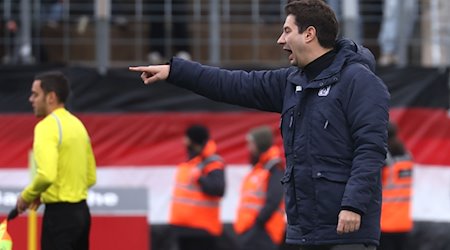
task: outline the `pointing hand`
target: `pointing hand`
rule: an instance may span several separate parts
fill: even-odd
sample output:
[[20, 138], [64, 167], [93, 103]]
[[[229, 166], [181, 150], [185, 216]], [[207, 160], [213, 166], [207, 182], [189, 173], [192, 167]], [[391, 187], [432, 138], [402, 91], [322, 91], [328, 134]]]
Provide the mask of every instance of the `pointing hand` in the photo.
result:
[[167, 79], [170, 71], [170, 65], [154, 65], [152, 66], [145, 66], [129, 67], [129, 70], [132, 71], [137, 72], [141, 72], [141, 78], [145, 84], [151, 84], [158, 81], [165, 80]]

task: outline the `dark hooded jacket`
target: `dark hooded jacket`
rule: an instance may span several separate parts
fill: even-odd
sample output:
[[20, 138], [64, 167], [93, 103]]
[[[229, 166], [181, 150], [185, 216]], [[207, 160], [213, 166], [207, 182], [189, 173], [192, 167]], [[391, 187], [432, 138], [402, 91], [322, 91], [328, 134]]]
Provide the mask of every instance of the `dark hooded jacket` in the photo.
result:
[[[168, 82], [193, 91], [214, 100], [262, 110], [281, 113], [280, 127], [283, 139], [286, 159], [286, 171], [281, 181], [285, 189], [286, 210], [288, 222], [286, 241], [292, 244], [310, 245], [333, 244], [352, 244], [359, 243], [378, 245], [380, 232], [381, 192], [381, 183], [380, 176], [386, 153], [389, 94], [384, 84], [374, 73], [375, 60], [370, 51], [348, 40], [338, 40], [336, 47], [336, 56], [332, 64], [313, 79], [308, 80], [303, 69], [296, 67], [262, 71], [225, 70], [175, 58], [172, 59]], [[338, 215], [343, 208], [362, 214], [360, 230], [356, 232], [340, 235], [336, 233]]]

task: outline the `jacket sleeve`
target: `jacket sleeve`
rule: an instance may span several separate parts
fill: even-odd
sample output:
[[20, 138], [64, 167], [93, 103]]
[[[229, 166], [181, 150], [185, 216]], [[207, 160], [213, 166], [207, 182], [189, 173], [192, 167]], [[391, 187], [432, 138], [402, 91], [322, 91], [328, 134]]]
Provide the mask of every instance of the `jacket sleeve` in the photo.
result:
[[277, 70], [255, 71], [248, 72], [241, 70], [227, 70], [209, 66], [205, 66], [198, 63], [184, 60], [174, 57], [171, 61], [170, 72], [167, 81], [170, 83], [189, 90], [213, 100], [266, 111], [277, 112], [281, 113], [287, 76], [289, 69], [287, 68]]
[[199, 177], [198, 182], [202, 191], [207, 195], [219, 197], [223, 197], [225, 190], [225, 180], [224, 167], [224, 163], [220, 161], [215, 161], [208, 164], [203, 171], [202, 175]]
[[201, 188], [204, 193], [209, 195], [212, 196], [223, 197], [225, 190], [225, 182], [224, 171], [221, 169], [217, 169], [210, 172], [206, 175], [199, 178], [199, 183]]
[[354, 76], [349, 83], [346, 99], [348, 101], [344, 105], [353, 142], [353, 149], [354, 149], [352, 166], [349, 179], [347, 183], [341, 206], [354, 208], [353, 211], [359, 211], [363, 214], [367, 211], [368, 205], [375, 198], [374, 194], [381, 194], [381, 169], [384, 165], [387, 148], [387, 126], [389, 118], [389, 101], [390, 97], [386, 87], [380, 79], [363, 66], [359, 65], [359, 67], [352, 67], [349, 73]]

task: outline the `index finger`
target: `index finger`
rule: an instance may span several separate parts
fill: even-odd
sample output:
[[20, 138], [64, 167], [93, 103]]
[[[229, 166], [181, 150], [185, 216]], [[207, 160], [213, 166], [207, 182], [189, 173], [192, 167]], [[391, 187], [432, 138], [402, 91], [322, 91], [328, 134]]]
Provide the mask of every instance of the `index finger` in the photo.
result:
[[130, 66], [129, 69], [130, 71], [143, 72], [147, 70], [148, 70], [148, 66]]

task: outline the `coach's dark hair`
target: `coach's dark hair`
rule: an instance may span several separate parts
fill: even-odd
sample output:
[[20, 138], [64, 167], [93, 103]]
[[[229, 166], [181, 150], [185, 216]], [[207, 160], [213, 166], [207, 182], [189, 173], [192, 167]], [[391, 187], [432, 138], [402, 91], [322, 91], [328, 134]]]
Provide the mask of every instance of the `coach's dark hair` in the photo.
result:
[[41, 82], [41, 87], [43, 90], [45, 94], [47, 94], [54, 91], [60, 103], [65, 103], [69, 95], [70, 91], [68, 79], [65, 77], [63, 73], [57, 71], [53, 71], [51, 72], [47, 72], [39, 74], [35, 76], [34, 80], [40, 80]]
[[315, 28], [317, 32], [317, 37], [319, 42], [322, 47], [327, 48], [334, 48], [339, 29], [339, 25], [335, 14], [329, 5], [328, 5], [322, 0], [292, 0], [288, 2], [285, 8], [286, 15], [294, 15], [295, 17], [296, 24], [298, 27], [299, 33], [302, 33], [310, 26], [316, 27]]

